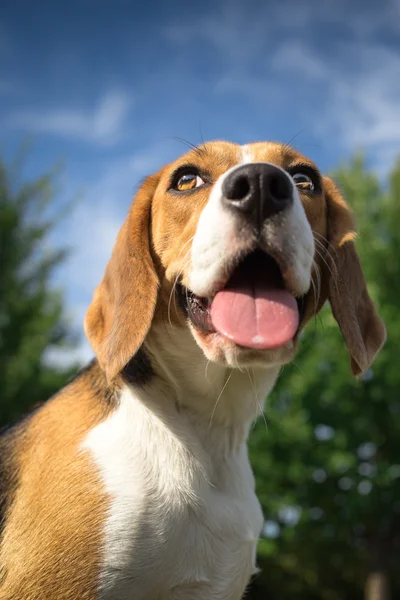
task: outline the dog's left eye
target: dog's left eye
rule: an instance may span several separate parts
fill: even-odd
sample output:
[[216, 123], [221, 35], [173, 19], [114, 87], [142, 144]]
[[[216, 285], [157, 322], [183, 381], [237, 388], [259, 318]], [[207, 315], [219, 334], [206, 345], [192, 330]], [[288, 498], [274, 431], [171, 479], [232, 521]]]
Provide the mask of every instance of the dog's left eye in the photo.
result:
[[298, 172], [291, 175], [295, 183], [296, 187], [297, 187], [302, 190], [309, 191], [314, 191], [315, 187], [314, 183], [310, 177], [304, 173]]
[[173, 187], [178, 191], [185, 191], [194, 189], [201, 186], [205, 183], [200, 176], [193, 173], [186, 173], [179, 178]]

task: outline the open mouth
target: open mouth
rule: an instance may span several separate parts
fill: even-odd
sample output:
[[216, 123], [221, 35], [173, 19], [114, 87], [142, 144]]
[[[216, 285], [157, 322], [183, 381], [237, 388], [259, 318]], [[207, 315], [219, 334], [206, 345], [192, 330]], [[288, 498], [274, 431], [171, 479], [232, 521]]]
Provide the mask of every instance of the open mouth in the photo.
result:
[[280, 347], [294, 338], [298, 330], [304, 307], [304, 298], [297, 299], [286, 289], [279, 266], [273, 258], [260, 250], [256, 250], [244, 258], [234, 270], [225, 286], [212, 298], [199, 297], [185, 287], [180, 286], [179, 294], [182, 306], [194, 326], [204, 333], [219, 333], [239, 345], [248, 348], [263, 349]]

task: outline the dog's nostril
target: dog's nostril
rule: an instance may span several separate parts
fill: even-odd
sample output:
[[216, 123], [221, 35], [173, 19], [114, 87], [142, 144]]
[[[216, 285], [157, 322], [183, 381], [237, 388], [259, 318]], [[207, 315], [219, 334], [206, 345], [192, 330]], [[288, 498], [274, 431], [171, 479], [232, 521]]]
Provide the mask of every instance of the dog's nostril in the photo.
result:
[[269, 178], [267, 182], [267, 186], [268, 186], [271, 198], [278, 201], [283, 201], [287, 200], [288, 196], [289, 196], [291, 191], [287, 182], [281, 175], [277, 175]]
[[241, 200], [245, 198], [249, 194], [250, 190], [250, 185], [247, 177], [241, 176], [236, 179], [234, 183], [227, 192], [227, 198], [230, 200]]
[[222, 186], [223, 202], [230, 210], [238, 212], [250, 219], [259, 227], [263, 222], [279, 212], [288, 209], [293, 201], [293, 185], [290, 177], [279, 166], [266, 162], [244, 164], [237, 167], [224, 179]]

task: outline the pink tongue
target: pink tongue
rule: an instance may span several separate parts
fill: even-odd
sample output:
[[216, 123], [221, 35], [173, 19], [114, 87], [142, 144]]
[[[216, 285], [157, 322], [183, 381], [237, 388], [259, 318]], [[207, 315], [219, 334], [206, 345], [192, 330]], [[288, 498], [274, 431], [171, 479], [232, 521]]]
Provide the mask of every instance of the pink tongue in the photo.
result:
[[286, 290], [282, 288], [276, 277], [271, 277], [276, 281], [268, 281], [269, 273], [263, 269], [246, 270], [239, 268], [226, 287], [216, 294], [211, 306], [211, 317], [213, 325], [218, 332], [241, 346], [260, 349], [275, 348], [283, 345], [293, 338], [297, 330], [299, 322], [298, 308], [295, 298]]

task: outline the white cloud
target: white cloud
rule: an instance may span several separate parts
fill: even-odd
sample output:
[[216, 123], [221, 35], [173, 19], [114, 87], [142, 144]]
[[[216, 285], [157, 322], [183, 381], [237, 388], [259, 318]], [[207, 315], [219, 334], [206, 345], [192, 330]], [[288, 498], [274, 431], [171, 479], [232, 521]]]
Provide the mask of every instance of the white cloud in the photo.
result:
[[132, 99], [127, 92], [120, 90], [113, 90], [105, 94], [92, 109], [75, 109], [63, 107], [46, 110], [32, 109], [18, 111], [11, 115], [7, 122], [14, 128], [27, 130], [31, 132], [48, 133], [88, 142], [100, 143], [106, 145], [115, 143], [123, 136], [130, 109], [132, 105]]
[[387, 0], [384, 6], [375, 3], [349, 4], [347, 0], [309, 0], [303, 3], [296, 0], [284, 0], [275, 3], [252, 0], [244, 3], [240, 0], [230, 0], [230, 2], [216, 2], [209, 13], [204, 12], [189, 24], [186, 18], [182, 22], [177, 18], [165, 28], [165, 35], [170, 41], [183, 45], [200, 40], [214, 46], [228, 62], [238, 65], [249, 60], [253, 62], [255, 55], [261, 62], [266, 56], [256, 52], [266, 47], [272, 38], [274, 47], [280, 39], [287, 41], [287, 35], [304, 35], [310, 38], [322, 26], [339, 25], [344, 34], [350, 33], [352, 38], [362, 40], [370, 39], [378, 32], [387, 33], [400, 31], [400, 0]]
[[400, 120], [398, 115], [400, 102], [400, 57], [397, 53], [379, 45], [359, 43], [338, 45], [338, 54], [334, 59], [324, 60], [304, 44], [294, 43], [276, 55], [276, 63], [283, 72], [303, 78], [304, 86], [323, 85], [327, 98], [325, 105], [320, 106], [312, 105], [305, 109], [315, 132], [321, 139], [328, 140], [332, 139], [347, 151], [352, 151], [356, 148], [365, 149], [374, 159], [376, 170], [383, 173], [392, 166], [392, 162], [400, 150]]
[[[216, 3], [212, 10], [190, 23], [176, 21], [167, 27], [165, 33], [169, 40], [182, 45], [201, 43], [216, 50], [216, 67], [219, 71], [213, 90], [217, 95], [226, 95], [227, 99], [234, 95], [244, 98], [260, 114], [273, 114], [276, 108], [296, 115], [300, 128], [310, 132], [320, 140], [320, 145], [335, 145], [335, 150], [346, 154], [363, 147], [375, 163], [377, 170], [384, 173], [399, 152], [400, 126], [398, 111], [400, 104], [400, 54], [385, 41], [400, 31], [400, 0], [389, 0], [382, 5], [367, 3], [350, 5], [346, 0], [311, 0], [305, 4], [293, 0], [284, 0], [279, 3], [259, 3], [252, 0], [245, 4], [237, 0], [222, 4]], [[332, 34], [332, 27], [340, 27], [343, 33], [340, 37]], [[314, 34], [324, 35], [326, 30], [326, 43], [321, 43]]]
[[301, 40], [297, 39], [287, 43], [278, 48], [271, 58], [270, 64], [272, 69], [279, 74], [282, 71], [300, 75], [307, 78], [326, 79], [330, 74], [325, 61], [308, 47]]
[[170, 41], [179, 45], [185, 45], [200, 42], [217, 50], [219, 54], [218, 58], [228, 67], [228, 75], [232, 66], [232, 70], [235, 74], [239, 69], [245, 71], [247, 63], [257, 57], [259, 61], [263, 60], [261, 52], [264, 48], [268, 32], [273, 25], [273, 13], [276, 9], [270, 6], [270, 3], [255, 7], [253, 11], [249, 3], [244, 3], [239, 0], [232, 0], [228, 2], [215, 3], [213, 9], [209, 13], [203, 12], [194, 20], [188, 23], [186, 18], [183, 23], [178, 20], [166, 26], [164, 31], [165, 37]]

